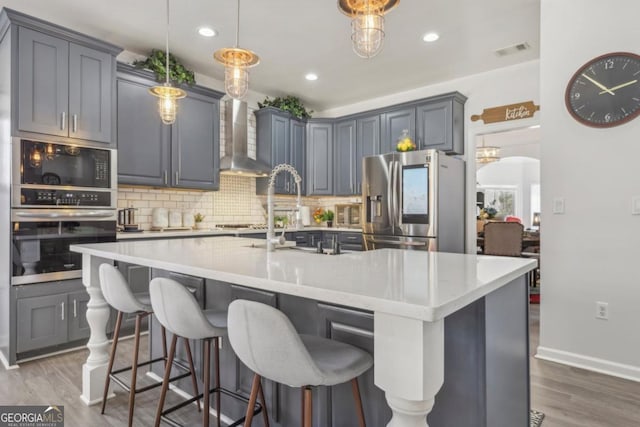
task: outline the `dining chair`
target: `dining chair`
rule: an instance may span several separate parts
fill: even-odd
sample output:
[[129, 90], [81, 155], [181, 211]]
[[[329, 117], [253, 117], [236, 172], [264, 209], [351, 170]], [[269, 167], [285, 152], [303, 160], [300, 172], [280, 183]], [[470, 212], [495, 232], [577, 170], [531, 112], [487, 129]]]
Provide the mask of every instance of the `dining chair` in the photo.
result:
[[520, 257], [522, 252], [522, 245], [524, 228], [522, 224], [515, 222], [488, 222], [484, 228], [484, 243], [483, 254], [490, 255]]

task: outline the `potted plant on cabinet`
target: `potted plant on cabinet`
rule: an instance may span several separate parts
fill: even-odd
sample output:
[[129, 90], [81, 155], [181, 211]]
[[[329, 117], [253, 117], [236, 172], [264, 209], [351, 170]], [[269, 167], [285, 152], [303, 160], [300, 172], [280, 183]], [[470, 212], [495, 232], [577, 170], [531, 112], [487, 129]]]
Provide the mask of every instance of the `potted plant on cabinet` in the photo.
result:
[[260, 109], [268, 107], [273, 107], [288, 112], [292, 115], [300, 119], [309, 119], [314, 110], [307, 110], [302, 103], [299, 98], [292, 96], [287, 96], [285, 97], [277, 97], [273, 99], [267, 97], [262, 102], [258, 102], [258, 106]]

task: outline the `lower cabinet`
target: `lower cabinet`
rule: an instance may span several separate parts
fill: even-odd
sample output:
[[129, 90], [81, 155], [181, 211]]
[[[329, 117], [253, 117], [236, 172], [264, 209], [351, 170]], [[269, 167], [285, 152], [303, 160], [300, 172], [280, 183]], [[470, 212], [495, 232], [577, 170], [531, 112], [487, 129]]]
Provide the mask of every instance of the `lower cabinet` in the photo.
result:
[[79, 345], [90, 336], [90, 330], [86, 317], [86, 312], [89, 296], [80, 279], [69, 280], [19, 286], [15, 290], [16, 318], [16, 352], [23, 358]]

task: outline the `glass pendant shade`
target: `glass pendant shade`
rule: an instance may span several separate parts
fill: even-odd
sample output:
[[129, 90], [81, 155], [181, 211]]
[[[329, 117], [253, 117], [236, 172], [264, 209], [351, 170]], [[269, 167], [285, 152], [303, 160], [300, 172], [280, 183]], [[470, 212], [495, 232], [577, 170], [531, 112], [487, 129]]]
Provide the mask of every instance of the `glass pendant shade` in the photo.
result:
[[186, 92], [181, 89], [173, 87], [170, 84], [166, 83], [160, 86], [155, 86], [149, 89], [149, 92], [158, 98], [158, 111], [161, 119], [164, 124], [172, 124], [175, 122], [178, 108], [178, 104], [177, 100], [186, 97]]
[[353, 50], [359, 56], [365, 58], [371, 58], [377, 55], [382, 49], [385, 36], [384, 27], [385, 20], [384, 15], [386, 13], [398, 4], [400, 0], [338, 0], [338, 6], [341, 11], [352, 19], [351, 24], [352, 31], [351, 35]]
[[352, 44], [354, 52], [359, 56], [365, 58], [370, 58], [378, 54], [382, 49], [385, 35], [384, 30], [384, 15], [375, 13], [375, 14], [357, 15], [352, 21]]
[[214, 59], [225, 66], [225, 90], [226, 94], [235, 99], [242, 99], [248, 91], [249, 85], [249, 73], [247, 68], [257, 65], [260, 60], [256, 54], [248, 50], [240, 48], [223, 48], [214, 53]]

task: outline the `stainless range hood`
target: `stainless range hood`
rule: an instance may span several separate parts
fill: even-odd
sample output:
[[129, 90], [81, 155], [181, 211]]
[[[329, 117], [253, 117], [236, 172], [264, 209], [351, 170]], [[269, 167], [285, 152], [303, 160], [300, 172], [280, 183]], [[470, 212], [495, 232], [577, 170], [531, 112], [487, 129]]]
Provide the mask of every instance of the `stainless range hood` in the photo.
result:
[[225, 128], [224, 137], [225, 155], [220, 161], [220, 174], [260, 177], [268, 176], [271, 170], [270, 165], [264, 164], [248, 157], [247, 146], [248, 148], [248, 111], [246, 102], [230, 98], [223, 101], [225, 105]]

